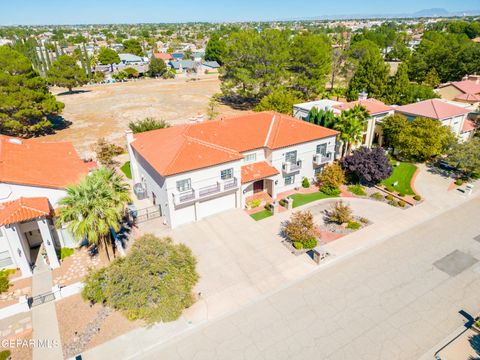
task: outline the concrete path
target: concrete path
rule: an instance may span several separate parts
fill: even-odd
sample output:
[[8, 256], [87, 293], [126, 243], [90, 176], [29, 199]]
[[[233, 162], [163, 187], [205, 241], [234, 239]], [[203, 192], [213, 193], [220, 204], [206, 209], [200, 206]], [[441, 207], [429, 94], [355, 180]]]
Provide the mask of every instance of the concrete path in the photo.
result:
[[[463, 310], [474, 316], [480, 311], [480, 243], [473, 238], [480, 235], [480, 198], [475, 198], [462, 206], [451, 210], [393, 237], [379, 245], [335, 266], [328, 266], [306, 278], [267, 296], [235, 313], [194, 329], [171, 341], [142, 351], [132, 356], [125, 354], [124, 358], [147, 359], [351, 359], [416, 359], [463, 323], [463, 318], [458, 312]], [[456, 271], [453, 275], [440, 270], [440, 263], [445, 262]], [[452, 260], [451, 253], [460, 254], [460, 258]], [[473, 259], [471, 263], [464, 261], [462, 257]]]
[[[52, 360], [63, 359], [61, 342], [54, 300], [32, 308], [32, 322], [34, 346], [33, 351], [33, 360], [42, 360], [47, 359]], [[32, 297], [51, 292], [53, 283], [52, 280], [52, 271], [44, 262], [41, 255], [38, 255], [32, 279]]]

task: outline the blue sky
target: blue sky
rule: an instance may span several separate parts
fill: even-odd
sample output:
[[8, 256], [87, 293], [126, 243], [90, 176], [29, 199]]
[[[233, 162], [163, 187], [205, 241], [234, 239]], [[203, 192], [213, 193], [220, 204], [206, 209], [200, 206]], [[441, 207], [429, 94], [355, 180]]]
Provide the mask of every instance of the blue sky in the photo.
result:
[[120, 0], [1, 0], [0, 13], [0, 25], [25, 24], [63, 24], [110, 23], [165, 22], [201, 21], [233, 21], [286, 19], [319, 16], [323, 15], [397, 13], [410, 13], [429, 8], [444, 8], [450, 11], [469, 10], [480, 10], [480, 0], [402, 0], [398, 1], [386, 0], [264, 0], [181, 0], [177, 1], [153, 0], [128, 1]]

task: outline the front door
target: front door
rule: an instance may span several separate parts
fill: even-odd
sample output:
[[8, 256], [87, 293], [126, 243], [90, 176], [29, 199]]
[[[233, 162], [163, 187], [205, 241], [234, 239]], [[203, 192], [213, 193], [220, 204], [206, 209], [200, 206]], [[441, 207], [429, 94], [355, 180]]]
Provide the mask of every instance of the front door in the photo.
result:
[[253, 187], [253, 192], [256, 193], [262, 192], [264, 189], [264, 180], [261, 180], [254, 182]]

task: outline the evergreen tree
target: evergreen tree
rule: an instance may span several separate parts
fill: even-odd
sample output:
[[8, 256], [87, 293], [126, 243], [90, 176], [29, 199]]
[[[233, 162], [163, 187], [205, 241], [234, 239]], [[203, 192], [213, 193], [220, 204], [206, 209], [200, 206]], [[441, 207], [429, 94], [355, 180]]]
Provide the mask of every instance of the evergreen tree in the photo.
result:
[[43, 134], [51, 131], [52, 125], [48, 118], [51, 115], [56, 115], [60, 113], [64, 105], [56, 100], [54, 96], [49, 93], [47, 85], [44, 80], [33, 68], [31, 63], [27, 57], [7, 46], [0, 46], [0, 68], [2, 72], [0, 84], [0, 132], [7, 135], [28, 137], [30, 136]]
[[226, 49], [224, 41], [222, 41], [217, 33], [213, 33], [210, 38], [207, 44], [205, 51], [205, 60], [210, 61], [217, 61], [221, 66], [223, 63], [223, 58], [225, 54]]
[[139, 41], [135, 39], [127, 39], [129, 40], [124, 40], [122, 44], [124, 48], [123, 52], [130, 54], [132, 54], [138, 56], [144, 56], [144, 52], [141, 45]]
[[52, 65], [47, 74], [48, 79], [50, 83], [59, 86], [68, 88], [69, 92], [72, 92], [73, 87], [81, 86], [87, 83], [87, 78], [84, 70], [80, 68], [72, 57], [65, 55], [58, 58]]
[[410, 82], [408, 76], [408, 68], [406, 63], [401, 63], [395, 75], [389, 79], [388, 85], [386, 91], [385, 97], [384, 98], [387, 103], [391, 104], [404, 105], [409, 103], [410, 87]]
[[98, 61], [103, 65], [110, 65], [111, 69], [111, 72], [113, 72], [113, 64], [119, 64], [120, 62], [120, 58], [118, 54], [118, 53], [111, 49], [110, 48], [102, 47], [99, 52], [98, 57]]
[[299, 102], [299, 94], [288, 90], [284, 88], [277, 88], [269, 94], [262, 98], [258, 105], [255, 107], [255, 111], [268, 111], [270, 110], [279, 112], [288, 115], [292, 115], [293, 109], [293, 105]]
[[438, 74], [438, 73], [434, 67], [432, 67], [427, 74], [423, 82], [423, 84], [429, 86], [433, 88], [436, 88], [441, 82], [440, 78]]
[[158, 59], [154, 56], [152, 56], [149, 63], [149, 67], [148, 72], [149, 76], [154, 77], [160, 77], [164, 75], [167, 71], [168, 70], [167, 66], [163, 60], [159, 59]]
[[378, 53], [366, 53], [360, 62], [356, 71], [349, 83], [347, 90], [347, 100], [351, 101], [356, 100], [360, 92], [365, 91], [369, 94], [370, 97], [377, 98], [381, 98], [384, 96], [388, 80], [389, 70], [389, 66], [384, 61], [379, 51]]

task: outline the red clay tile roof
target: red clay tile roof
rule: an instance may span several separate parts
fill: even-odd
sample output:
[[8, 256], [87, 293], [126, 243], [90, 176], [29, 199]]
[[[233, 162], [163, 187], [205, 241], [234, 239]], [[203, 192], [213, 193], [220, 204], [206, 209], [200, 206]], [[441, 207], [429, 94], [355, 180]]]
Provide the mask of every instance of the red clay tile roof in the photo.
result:
[[64, 188], [68, 185], [76, 183], [89, 172], [89, 166], [82, 161], [79, 157], [73, 146], [70, 142], [42, 142], [31, 139], [18, 139], [11, 137], [0, 135], [0, 182], [55, 188]]
[[477, 126], [474, 121], [468, 120], [470, 119], [465, 119], [462, 129], [462, 132], [469, 132], [476, 129], [477, 127]]
[[22, 197], [16, 200], [0, 203], [0, 226], [16, 223], [33, 219], [44, 216], [49, 216], [52, 211], [50, 207], [48, 198], [44, 197]]
[[172, 55], [169, 53], [154, 53], [154, 55], [156, 59], [165, 60], [169, 60], [173, 59]]
[[438, 99], [432, 99], [397, 107], [395, 110], [409, 115], [417, 116], [426, 117], [439, 120], [447, 118], [466, 114], [470, 112], [469, 110], [462, 107], [453, 105], [445, 102]]
[[480, 93], [480, 84], [477, 84], [475, 81], [471, 80], [462, 80], [464, 81], [452, 82], [450, 83], [459, 90], [466, 94], [476, 94]]
[[473, 94], [469, 94], [463, 93], [455, 98], [456, 100], [460, 100], [468, 102], [480, 102], [480, 95]]
[[265, 161], [254, 163], [249, 165], [241, 166], [241, 184], [248, 183], [254, 181], [263, 179], [267, 177], [279, 174], [278, 170], [274, 167], [269, 164]]
[[166, 176], [219, 164], [244, 158], [241, 152], [255, 149], [266, 148], [275, 149], [337, 135], [337, 131], [314, 125], [292, 117], [273, 112], [260, 112], [224, 119], [195, 124], [188, 124], [136, 134], [132, 147], [161, 175]]
[[361, 105], [365, 107], [368, 111], [370, 115], [374, 115], [387, 112], [393, 110], [393, 108], [374, 98], [370, 98], [370, 99], [354, 101], [332, 106], [336, 109], [342, 111], [350, 109], [357, 105]]

